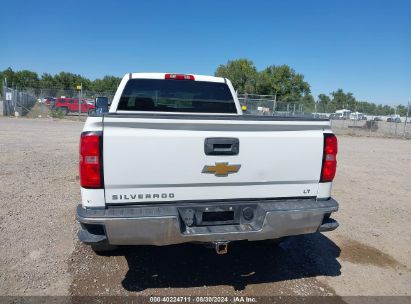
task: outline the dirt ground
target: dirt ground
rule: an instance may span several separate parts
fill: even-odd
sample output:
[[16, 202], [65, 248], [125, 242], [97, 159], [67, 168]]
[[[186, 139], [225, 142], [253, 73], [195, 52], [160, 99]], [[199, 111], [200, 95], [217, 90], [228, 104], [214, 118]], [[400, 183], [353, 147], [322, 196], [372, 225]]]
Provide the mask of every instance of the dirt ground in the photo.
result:
[[229, 254], [219, 257], [214, 251], [190, 244], [162, 247], [123, 247], [107, 255], [98, 255], [76, 240], [78, 226], [75, 220], [75, 207], [80, 200], [77, 166], [79, 133], [83, 126], [82, 122], [65, 120], [0, 118], [0, 295], [216, 295], [220, 296], [303, 295], [335, 295], [344, 296], [367, 295], [411, 295], [411, 140], [385, 138], [339, 136], [338, 171], [332, 195], [340, 202], [340, 211], [333, 216], [341, 223], [335, 232], [294, 237], [279, 246], [262, 242], [254, 243], [231, 243]]

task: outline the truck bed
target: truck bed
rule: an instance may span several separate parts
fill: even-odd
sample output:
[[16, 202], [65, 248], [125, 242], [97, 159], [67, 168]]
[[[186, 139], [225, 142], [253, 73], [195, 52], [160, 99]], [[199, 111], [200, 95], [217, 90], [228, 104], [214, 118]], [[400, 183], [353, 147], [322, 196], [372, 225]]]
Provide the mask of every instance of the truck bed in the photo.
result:
[[[108, 114], [103, 117], [103, 139], [105, 196], [106, 204], [129, 204], [158, 202], [264, 198], [313, 197], [317, 195], [322, 162], [323, 146], [323, 132], [329, 129], [329, 122], [325, 120], [294, 118], [224, 115], [187, 115], [169, 114], [165, 115], [135, 114]], [[206, 138], [236, 138], [239, 142], [239, 153], [235, 155], [207, 155], [203, 152]], [[215, 166], [220, 163], [241, 166], [239, 171], [223, 177], [202, 172], [205, 166]]]

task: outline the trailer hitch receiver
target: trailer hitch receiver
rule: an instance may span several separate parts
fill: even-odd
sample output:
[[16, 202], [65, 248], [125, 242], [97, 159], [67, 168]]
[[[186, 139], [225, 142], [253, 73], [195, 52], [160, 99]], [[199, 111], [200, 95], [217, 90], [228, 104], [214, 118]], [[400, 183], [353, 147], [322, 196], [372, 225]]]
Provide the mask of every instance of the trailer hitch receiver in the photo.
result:
[[216, 253], [221, 255], [226, 254], [227, 254], [228, 250], [228, 242], [226, 241], [217, 241], [219, 242], [215, 242], [215, 247]]

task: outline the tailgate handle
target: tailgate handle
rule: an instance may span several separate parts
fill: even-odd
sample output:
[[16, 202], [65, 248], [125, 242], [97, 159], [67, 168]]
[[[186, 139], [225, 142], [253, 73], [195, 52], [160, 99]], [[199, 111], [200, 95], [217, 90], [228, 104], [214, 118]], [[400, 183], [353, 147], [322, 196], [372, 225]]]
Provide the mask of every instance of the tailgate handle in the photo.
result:
[[204, 147], [204, 151], [206, 155], [238, 155], [239, 153], [239, 139], [237, 138], [206, 138], [205, 141]]

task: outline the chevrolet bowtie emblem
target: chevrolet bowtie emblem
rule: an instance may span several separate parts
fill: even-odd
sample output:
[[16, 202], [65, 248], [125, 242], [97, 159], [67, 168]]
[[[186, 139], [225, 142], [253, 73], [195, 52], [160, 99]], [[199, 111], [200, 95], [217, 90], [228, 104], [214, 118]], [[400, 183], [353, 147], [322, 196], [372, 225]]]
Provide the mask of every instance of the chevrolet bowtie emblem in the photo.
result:
[[223, 163], [215, 163], [215, 166], [204, 166], [202, 173], [206, 173], [213, 174], [216, 176], [221, 177], [225, 177], [232, 173], [237, 173], [242, 165], [229, 165], [229, 164], [225, 162]]

